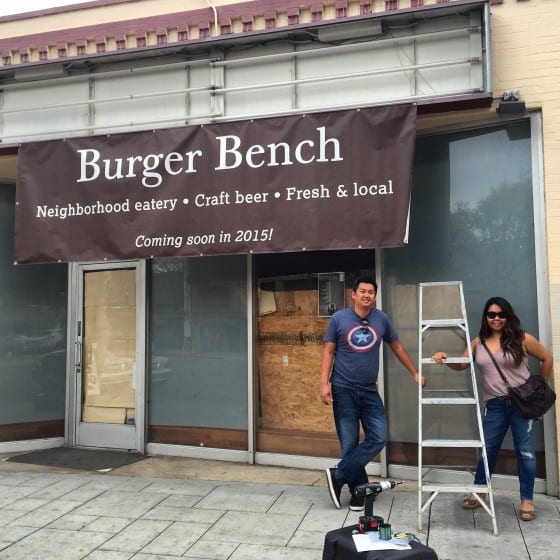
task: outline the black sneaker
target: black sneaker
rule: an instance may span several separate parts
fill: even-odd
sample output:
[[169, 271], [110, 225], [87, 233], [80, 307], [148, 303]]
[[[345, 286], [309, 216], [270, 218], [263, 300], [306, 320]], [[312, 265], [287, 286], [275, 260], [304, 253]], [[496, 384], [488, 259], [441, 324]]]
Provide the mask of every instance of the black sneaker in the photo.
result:
[[329, 491], [331, 499], [336, 508], [339, 510], [341, 506], [340, 502], [340, 498], [342, 487], [342, 485], [338, 483], [335, 477], [335, 468], [327, 468], [326, 471], [327, 484]]
[[364, 510], [365, 502], [365, 494], [360, 494], [352, 493], [351, 496], [349, 505], [349, 509], [353, 511], [360, 511]]

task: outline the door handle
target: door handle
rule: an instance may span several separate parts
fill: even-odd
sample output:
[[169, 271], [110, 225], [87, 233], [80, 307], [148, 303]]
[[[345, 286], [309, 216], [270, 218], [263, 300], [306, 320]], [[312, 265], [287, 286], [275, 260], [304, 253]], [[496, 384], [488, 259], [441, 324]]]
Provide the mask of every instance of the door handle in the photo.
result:
[[76, 367], [81, 367], [82, 363], [82, 354], [81, 350], [82, 346], [80, 341], [76, 341], [76, 348], [75, 363]]

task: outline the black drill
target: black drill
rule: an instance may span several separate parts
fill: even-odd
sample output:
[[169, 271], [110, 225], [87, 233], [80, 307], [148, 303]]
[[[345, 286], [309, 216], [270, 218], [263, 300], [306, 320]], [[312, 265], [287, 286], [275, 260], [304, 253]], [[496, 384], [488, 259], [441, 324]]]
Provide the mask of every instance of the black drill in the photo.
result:
[[354, 493], [356, 496], [365, 497], [365, 508], [364, 515], [359, 517], [359, 522], [358, 527], [361, 534], [369, 531], [377, 531], [380, 524], [384, 522], [382, 517], [373, 515], [373, 503], [378, 494], [379, 494], [384, 490], [392, 489], [398, 484], [405, 482], [389, 480], [387, 481], [377, 481], [359, 485], [355, 488]]

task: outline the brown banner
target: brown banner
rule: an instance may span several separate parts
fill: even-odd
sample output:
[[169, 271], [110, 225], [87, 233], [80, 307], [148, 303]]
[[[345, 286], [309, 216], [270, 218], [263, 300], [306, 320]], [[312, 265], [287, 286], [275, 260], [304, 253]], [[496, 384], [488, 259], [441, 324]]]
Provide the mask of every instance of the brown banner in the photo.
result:
[[381, 107], [121, 134], [23, 144], [18, 159], [15, 256], [17, 262], [84, 261], [198, 255], [387, 247], [403, 245], [406, 236], [415, 135], [416, 108], [412, 104]]

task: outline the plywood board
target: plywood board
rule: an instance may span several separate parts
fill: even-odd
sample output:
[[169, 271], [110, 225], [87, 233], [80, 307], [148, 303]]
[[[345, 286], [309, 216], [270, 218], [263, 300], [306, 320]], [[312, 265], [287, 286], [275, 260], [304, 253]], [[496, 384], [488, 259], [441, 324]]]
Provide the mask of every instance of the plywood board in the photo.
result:
[[275, 292], [276, 311], [259, 318], [259, 383], [261, 411], [260, 429], [299, 430], [311, 432], [331, 433], [335, 432], [331, 406], [326, 406], [320, 401], [319, 392], [320, 369], [323, 345], [322, 341], [329, 319], [317, 317], [318, 301], [318, 290], [296, 290], [291, 292], [283, 291]]

